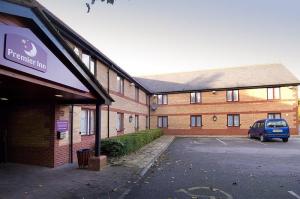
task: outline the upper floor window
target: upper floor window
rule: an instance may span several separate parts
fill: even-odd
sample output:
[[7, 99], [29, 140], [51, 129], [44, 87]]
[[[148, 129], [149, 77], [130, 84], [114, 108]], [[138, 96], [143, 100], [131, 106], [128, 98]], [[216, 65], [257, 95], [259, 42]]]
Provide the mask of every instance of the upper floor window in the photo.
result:
[[137, 101], [138, 103], [139, 99], [139, 88], [137, 87], [135, 87], [135, 101]]
[[83, 135], [90, 135], [95, 134], [95, 127], [96, 122], [95, 115], [95, 110], [83, 109], [81, 111], [80, 118], [81, 116], [80, 129], [80, 134]]
[[280, 99], [280, 88], [278, 87], [276, 88], [267, 88], [267, 99], [270, 100], [276, 99]]
[[168, 126], [168, 116], [159, 116], [158, 119], [158, 125], [157, 123], [158, 128], [167, 128]]
[[74, 51], [76, 55], [80, 57], [80, 52], [78, 48], [76, 47], [74, 47]]
[[168, 102], [167, 95], [157, 95], [157, 104], [168, 104]]
[[268, 113], [268, 119], [281, 119], [281, 113]]
[[117, 88], [119, 93], [124, 94], [124, 79], [119, 76], [117, 76]]
[[82, 54], [82, 60], [83, 62], [93, 75], [95, 74], [95, 60], [91, 58], [91, 56], [87, 54], [83, 53]]
[[239, 101], [239, 90], [228, 90], [226, 93], [226, 98], [228, 102], [232, 102]]
[[231, 114], [227, 115], [227, 126], [230, 127], [239, 127], [240, 125], [240, 115], [238, 114]]
[[194, 92], [190, 93], [190, 103], [193, 103], [191, 104], [196, 103], [201, 103], [201, 92]]
[[202, 116], [200, 115], [193, 115], [195, 116], [191, 116], [190, 119], [190, 126], [193, 127], [201, 127], [202, 125]]

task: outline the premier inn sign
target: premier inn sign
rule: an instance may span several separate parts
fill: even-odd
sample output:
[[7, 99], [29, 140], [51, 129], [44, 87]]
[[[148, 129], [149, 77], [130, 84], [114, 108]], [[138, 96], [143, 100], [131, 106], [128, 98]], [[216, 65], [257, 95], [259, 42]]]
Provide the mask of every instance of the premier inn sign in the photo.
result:
[[39, 46], [34, 42], [22, 36], [15, 34], [6, 34], [5, 37], [5, 58], [9, 60], [45, 73], [47, 70], [47, 53]]
[[55, 54], [49, 49], [47, 45], [28, 28], [19, 27], [1, 24], [0, 25], [0, 70], [4, 67], [14, 70], [14, 72], [21, 72], [27, 74], [69, 87], [77, 89], [84, 92], [90, 92], [85, 86]]

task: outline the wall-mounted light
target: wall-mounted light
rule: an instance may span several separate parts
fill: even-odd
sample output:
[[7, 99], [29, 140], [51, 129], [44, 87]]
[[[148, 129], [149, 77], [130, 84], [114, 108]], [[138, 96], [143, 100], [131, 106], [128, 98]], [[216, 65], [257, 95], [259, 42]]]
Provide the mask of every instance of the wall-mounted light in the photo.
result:
[[131, 114], [129, 117], [129, 123], [131, 123], [133, 119], [133, 116]]
[[7, 98], [1, 97], [3, 98], [0, 98], [1, 101], [8, 101], [8, 98]]
[[55, 97], [62, 98], [63, 98], [63, 95], [57, 94], [56, 93]]
[[288, 88], [290, 89], [294, 89], [294, 86], [289, 86]]
[[216, 91], [212, 91], [212, 94], [216, 94]]
[[136, 85], [132, 82], [131, 84], [130, 82], [130, 86], [134, 86]]
[[212, 121], [217, 121], [217, 116], [215, 114], [212, 119], [214, 120]]

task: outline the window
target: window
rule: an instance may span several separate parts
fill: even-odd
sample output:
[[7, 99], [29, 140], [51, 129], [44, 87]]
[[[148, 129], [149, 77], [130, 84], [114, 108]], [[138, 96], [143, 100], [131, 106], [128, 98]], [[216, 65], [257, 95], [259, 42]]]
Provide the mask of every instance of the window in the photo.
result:
[[139, 88], [137, 87], [135, 87], [135, 101], [137, 101], [138, 103], [139, 99]]
[[119, 93], [124, 94], [124, 79], [119, 76], [117, 76], [117, 84], [118, 88], [117, 88]]
[[139, 116], [137, 115], [135, 115], [135, 121], [134, 125], [135, 127], [135, 131], [138, 131], [139, 129]]
[[281, 119], [281, 113], [268, 113], [268, 119]]
[[74, 51], [76, 55], [80, 57], [80, 52], [78, 48], [76, 47], [74, 47]]
[[167, 104], [168, 102], [167, 95], [157, 95], [157, 104]]
[[191, 104], [196, 103], [201, 103], [201, 92], [193, 92], [191, 93], [190, 94], [190, 102]]
[[80, 134], [83, 135], [90, 135], [95, 134], [96, 124], [95, 112], [94, 110], [82, 109], [81, 112], [81, 117], [80, 130]]
[[124, 115], [123, 113], [119, 113], [118, 111], [116, 121], [116, 128], [117, 132], [122, 132], [124, 129]]
[[288, 126], [286, 122], [284, 120], [281, 120], [277, 121], [268, 121], [267, 123], [267, 127], [274, 128], [283, 127], [287, 127]]
[[159, 116], [158, 119], [158, 128], [167, 128], [168, 126], [168, 117], [166, 116]]
[[232, 102], [239, 101], [239, 90], [228, 90], [226, 93], [226, 97], [228, 102]]
[[267, 99], [270, 100], [276, 99], [280, 99], [280, 89], [279, 87], [277, 88], [267, 88]]
[[201, 115], [197, 115], [195, 116], [191, 116], [190, 121], [190, 126], [193, 127], [201, 127], [202, 125], [202, 116]]
[[227, 115], [227, 126], [230, 127], [239, 127], [240, 125], [240, 115], [236, 114], [229, 114], [231, 115]]
[[95, 60], [91, 58], [88, 54], [82, 53], [82, 60], [83, 62], [93, 75], [95, 74]]

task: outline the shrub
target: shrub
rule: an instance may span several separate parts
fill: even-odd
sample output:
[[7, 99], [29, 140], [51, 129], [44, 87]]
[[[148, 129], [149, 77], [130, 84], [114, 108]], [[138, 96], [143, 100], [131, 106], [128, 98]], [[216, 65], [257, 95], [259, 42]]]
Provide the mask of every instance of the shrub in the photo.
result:
[[126, 155], [139, 149], [145, 145], [156, 139], [160, 137], [163, 133], [161, 129], [149, 129], [151, 130], [146, 130], [135, 133], [128, 134], [101, 140], [101, 152], [109, 156], [113, 156], [113, 157]]

